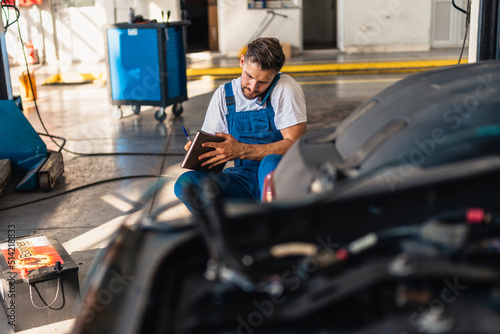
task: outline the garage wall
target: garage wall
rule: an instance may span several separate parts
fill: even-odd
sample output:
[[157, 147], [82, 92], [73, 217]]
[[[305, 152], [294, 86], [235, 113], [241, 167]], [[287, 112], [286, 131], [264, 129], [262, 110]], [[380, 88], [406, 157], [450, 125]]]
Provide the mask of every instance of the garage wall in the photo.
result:
[[[180, 0], [96, 0], [95, 8], [77, 8], [65, 9], [57, 4], [63, 0], [46, 0], [43, 5], [21, 9], [21, 29], [25, 40], [32, 39], [42, 61], [52, 62], [60, 60], [77, 61], [96, 61], [104, 59], [104, 49], [102, 31], [104, 25], [128, 20], [128, 8], [132, 6], [136, 9], [136, 14], [140, 14], [147, 18], [161, 20], [161, 11], [171, 11], [171, 21], [181, 20]], [[337, 0], [337, 17], [338, 47], [345, 52], [408, 51], [428, 50], [431, 45], [432, 9], [433, 0]], [[219, 50], [221, 54], [231, 57], [236, 56], [259, 28], [267, 13], [267, 9], [248, 9], [248, 2], [244, 0], [217, 0]], [[294, 55], [303, 51], [303, 20], [314, 24], [314, 18], [309, 17], [303, 18], [302, 5], [305, 0], [296, 0], [297, 7], [274, 10], [289, 17], [286, 18], [276, 16], [270, 25], [260, 35], [278, 37], [284, 43], [291, 43]], [[20, 58], [20, 47], [16, 26], [12, 26], [6, 35], [9, 60], [16, 64]], [[316, 22], [318, 30], [324, 29], [320, 22]], [[325, 37], [331, 31], [325, 31]]]
[[345, 52], [405, 51], [427, 50], [430, 48], [432, 0], [348, 0], [343, 2], [343, 29], [344, 33], [343, 40], [343, 47]]
[[[19, 7], [21, 15], [19, 21], [23, 42], [31, 40], [38, 53], [40, 62], [53, 63], [60, 61], [67, 62], [95, 62], [104, 60], [105, 54], [105, 49], [103, 31], [105, 25], [117, 22], [128, 22], [128, 8], [133, 7], [137, 15], [141, 14], [144, 18], [162, 20], [162, 10], [166, 19], [167, 11], [171, 10], [170, 21], [180, 20], [180, 0], [95, 0], [95, 6], [83, 7], [71, 7], [65, 6], [63, 0], [46, 0], [39, 6]], [[20, 38], [16, 23], [8, 29], [6, 36], [7, 51], [10, 65], [18, 65], [24, 63]], [[11, 9], [10, 16], [11, 20], [16, 16]]]
[[180, 20], [180, 0], [117, 0], [98, 0], [102, 5], [106, 12], [106, 23], [124, 22], [128, 22], [128, 9], [132, 6], [135, 10], [136, 15], [142, 15], [144, 18], [162, 20], [161, 11], [163, 11], [166, 19], [168, 9], [171, 12], [170, 21], [176, 21]]
[[[50, 1], [44, 1], [41, 6], [19, 7], [20, 15], [19, 21], [11, 25], [8, 29], [5, 35], [6, 39], [6, 46], [10, 64], [24, 64], [23, 49], [18, 29], [18, 23], [23, 43], [31, 41], [38, 53], [39, 58], [41, 62], [47, 59], [57, 59], [57, 51], [54, 38], [55, 24], [52, 14]], [[8, 17], [11, 23], [15, 20], [15, 11], [12, 9], [4, 8], [3, 15], [4, 24], [7, 22], [6, 18]]]
[[[237, 56], [240, 50], [247, 44], [254, 33], [268, 12], [264, 9], [248, 9], [247, 5], [247, 1], [233, 0], [218, 0], [219, 38], [219, 51], [223, 54], [230, 57]], [[278, 9], [274, 11], [283, 14], [287, 16], [287, 18], [276, 16], [268, 27], [263, 32], [260, 37], [276, 37], [283, 43], [290, 43], [294, 52], [298, 52], [302, 51], [302, 12], [300, 8], [288, 8], [286, 9]]]

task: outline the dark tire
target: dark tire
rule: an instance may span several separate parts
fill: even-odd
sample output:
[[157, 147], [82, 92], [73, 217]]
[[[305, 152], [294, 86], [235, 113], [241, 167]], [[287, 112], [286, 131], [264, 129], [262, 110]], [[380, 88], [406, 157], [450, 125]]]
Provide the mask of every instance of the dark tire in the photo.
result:
[[172, 109], [173, 114], [178, 117], [179, 116], [183, 113], [183, 108], [181, 104], [180, 103], [178, 104], [174, 104], [173, 108]]
[[44, 173], [45, 174], [40, 175], [39, 184], [41, 190], [47, 192], [51, 190], [49, 175]]
[[141, 106], [139, 105], [132, 105], [132, 109], [133, 113], [137, 115], [138, 114], [140, 113]]
[[155, 113], [155, 118], [158, 122], [162, 122], [166, 119], [167, 115], [166, 116], [165, 109], [163, 108], [159, 108]]

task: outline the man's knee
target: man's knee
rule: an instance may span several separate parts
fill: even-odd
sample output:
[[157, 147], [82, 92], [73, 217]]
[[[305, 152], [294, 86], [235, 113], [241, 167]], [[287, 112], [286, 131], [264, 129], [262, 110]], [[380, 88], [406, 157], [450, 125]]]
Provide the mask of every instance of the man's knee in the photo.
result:
[[272, 154], [263, 158], [259, 167], [258, 175], [258, 179], [260, 192], [262, 192], [266, 175], [275, 170], [282, 157], [281, 155], [273, 154]]
[[180, 175], [174, 185], [174, 192], [177, 198], [184, 202], [185, 202], [186, 196], [186, 189], [187, 191], [188, 186], [193, 185], [197, 186], [200, 182], [201, 178], [198, 174], [198, 173], [193, 171], [189, 171]]
[[188, 187], [193, 186], [196, 188], [198, 188], [201, 181], [206, 175], [205, 173], [201, 172], [192, 171], [188, 171], [180, 175], [174, 185], [174, 192], [177, 198], [182, 201], [191, 213], [197, 212], [201, 207], [200, 199], [196, 195], [192, 198], [188, 199], [187, 193]]
[[282, 157], [281, 155], [274, 154], [270, 154], [263, 158], [259, 167], [259, 172], [262, 176], [263, 177], [276, 168]]
[[274, 154], [270, 154], [266, 156], [265, 156], [262, 161], [265, 162], [279, 162], [283, 156], [282, 155]]
[[187, 173], [184, 173], [177, 179], [174, 185], [174, 192], [177, 198], [182, 200], [184, 197], [185, 188], [187, 184], [185, 174]]

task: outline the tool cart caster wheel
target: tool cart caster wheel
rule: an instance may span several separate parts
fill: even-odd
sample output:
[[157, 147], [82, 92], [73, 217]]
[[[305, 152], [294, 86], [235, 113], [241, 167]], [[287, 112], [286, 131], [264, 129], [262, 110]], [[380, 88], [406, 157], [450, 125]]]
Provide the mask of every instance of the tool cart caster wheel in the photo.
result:
[[165, 109], [163, 108], [159, 108], [155, 113], [155, 119], [160, 122], [162, 122], [166, 119], [167, 115], [166, 116]]
[[173, 114], [176, 116], [180, 116], [183, 112], [183, 108], [181, 104], [174, 104], [173, 108], [172, 109]]
[[123, 113], [121, 109], [121, 106], [114, 106], [112, 112], [112, 114], [113, 118], [117, 119], [121, 119], [123, 117]]
[[141, 106], [139, 105], [132, 105], [132, 112], [137, 115], [138, 114], [140, 113]]
[[40, 174], [39, 185], [41, 190], [47, 192], [51, 190], [49, 175], [47, 174], [42, 174], [41, 176]]

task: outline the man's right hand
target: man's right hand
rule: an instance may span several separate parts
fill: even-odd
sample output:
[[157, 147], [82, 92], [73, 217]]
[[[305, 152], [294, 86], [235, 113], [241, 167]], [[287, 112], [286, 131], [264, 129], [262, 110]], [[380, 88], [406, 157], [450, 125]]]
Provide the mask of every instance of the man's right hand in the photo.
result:
[[184, 147], [185, 150], [188, 151], [192, 143], [192, 141], [188, 141]]

